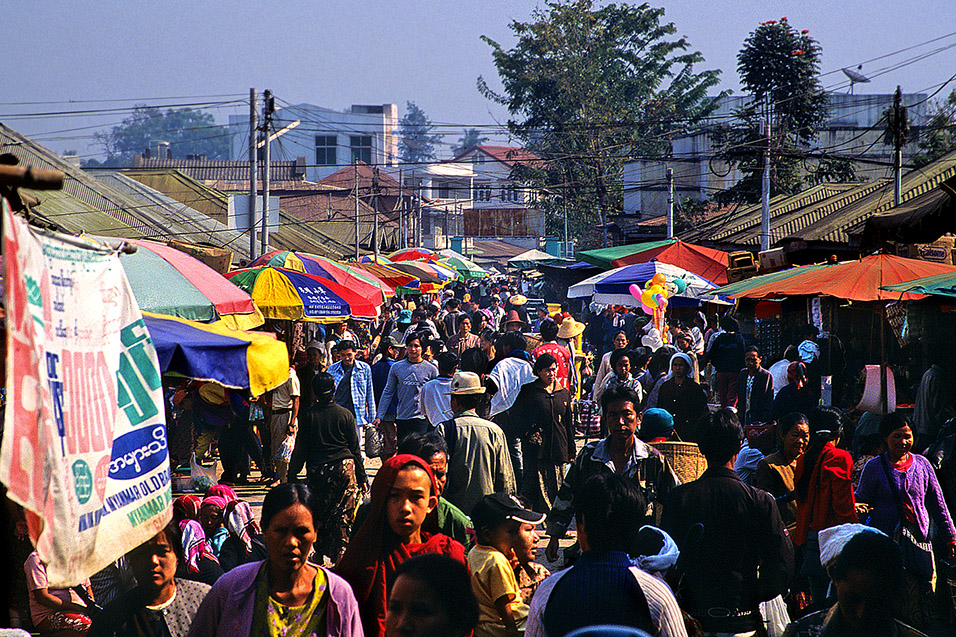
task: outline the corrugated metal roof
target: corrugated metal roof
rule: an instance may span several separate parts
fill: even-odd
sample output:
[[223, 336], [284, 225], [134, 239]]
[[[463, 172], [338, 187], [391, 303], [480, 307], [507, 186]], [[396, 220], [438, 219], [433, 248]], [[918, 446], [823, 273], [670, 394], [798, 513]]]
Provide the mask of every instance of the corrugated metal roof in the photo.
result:
[[122, 173], [134, 180], [148, 186], [189, 207], [200, 212], [222, 224], [228, 224], [228, 197], [220, 191], [206, 186], [200, 182], [176, 170], [170, 169], [162, 170], [127, 170]]
[[232, 229], [210, 217], [120, 172], [97, 172], [97, 178], [115, 190], [137, 199], [163, 216], [169, 224], [169, 233], [173, 238], [191, 243], [211, 245], [230, 249], [240, 258], [248, 258], [248, 234]]
[[129, 227], [107, 214], [62, 191], [36, 191], [21, 189], [25, 192], [37, 198], [40, 203], [31, 209], [31, 213], [43, 220], [56, 226], [64, 232], [71, 234], [88, 233], [116, 237], [128, 237], [136, 233]]
[[[164, 159], [135, 156], [133, 162], [133, 168], [149, 170], [177, 170], [194, 179], [202, 181], [220, 180], [230, 182], [239, 182], [248, 181], [250, 176], [250, 166], [248, 161], [225, 161], [201, 159]], [[299, 160], [270, 162], [270, 180], [275, 182], [300, 181], [304, 178], [306, 172], [305, 157]], [[261, 181], [264, 168], [261, 161], [258, 166], [258, 179]]]
[[[850, 240], [849, 231], [858, 232], [858, 227], [871, 215], [888, 210], [894, 206], [892, 179], [881, 179], [861, 184], [821, 184], [789, 197], [778, 196], [771, 200], [770, 213], [771, 246], [786, 238], [847, 244]], [[686, 241], [701, 241], [757, 248], [759, 244], [761, 205], [755, 204], [740, 207], [731, 212], [706, 221], [693, 230], [681, 234]], [[956, 174], [956, 151], [920, 169], [911, 171], [902, 177], [902, 203], [904, 203], [935, 188], [942, 182]]]

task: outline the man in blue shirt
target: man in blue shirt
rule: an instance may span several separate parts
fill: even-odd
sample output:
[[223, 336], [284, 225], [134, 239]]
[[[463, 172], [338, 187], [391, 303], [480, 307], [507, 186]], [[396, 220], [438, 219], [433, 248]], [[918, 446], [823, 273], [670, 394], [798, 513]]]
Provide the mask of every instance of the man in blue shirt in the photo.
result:
[[362, 433], [364, 425], [371, 423], [376, 414], [376, 406], [372, 381], [371, 367], [366, 363], [355, 358], [356, 346], [354, 342], [345, 340], [339, 343], [336, 347], [340, 360], [332, 365], [327, 371], [335, 381], [336, 386], [333, 398], [335, 403], [350, 411], [355, 415], [357, 431], [360, 441], [363, 437]]

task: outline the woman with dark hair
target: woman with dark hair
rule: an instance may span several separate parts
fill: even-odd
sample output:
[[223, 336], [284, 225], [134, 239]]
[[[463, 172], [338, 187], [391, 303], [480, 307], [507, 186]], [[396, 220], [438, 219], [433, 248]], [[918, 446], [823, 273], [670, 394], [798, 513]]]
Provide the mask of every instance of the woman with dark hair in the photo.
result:
[[789, 364], [787, 368], [787, 376], [788, 384], [777, 393], [771, 405], [769, 417], [769, 421], [776, 421], [786, 415], [794, 412], [808, 414], [817, 404], [807, 380], [807, 369], [804, 363], [796, 361]]
[[900, 413], [891, 413], [881, 417], [880, 432], [886, 443], [887, 450], [867, 463], [860, 478], [857, 499], [871, 510], [868, 524], [897, 539], [902, 544], [922, 543], [924, 551], [921, 560], [913, 560], [908, 552], [904, 552], [908, 603], [903, 617], [919, 629], [925, 627], [931, 600], [934, 557], [930, 540], [931, 520], [939, 538], [946, 542], [946, 559], [952, 559], [956, 553], [956, 530], [933, 468], [926, 458], [912, 452], [914, 436], [910, 423]]
[[484, 312], [476, 311], [472, 315], [472, 321], [471, 330], [472, 334], [479, 336], [489, 325], [488, 317]]
[[595, 402], [600, 402], [600, 397], [597, 392], [602, 389], [604, 380], [615, 371], [613, 365], [610, 359], [612, 354], [616, 351], [621, 350], [626, 350], [628, 345], [627, 333], [623, 330], [618, 330], [614, 335], [611, 342], [614, 349], [603, 354], [594, 378], [593, 384], [592, 397]]
[[127, 557], [131, 569], [138, 583], [136, 587], [122, 594], [104, 608], [94, 619], [90, 634], [97, 637], [156, 636], [184, 637], [188, 632], [201, 603], [210, 589], [208, 584], [176, 578], [177, 568], [184, 558], [177, 522], [171, 522], [154, 537], [130, 552]]
[[386, 634], [406, 637], [467, 637], [478, 623], [479, 611], [471, 585], [471, 579], [466, 567], [456, 560], [437, 554], [427, 554], [411, 558], [399, 565], [394, 574], [394, 581], [390, 584], [386, 621]]
[[224, 525], [224, 513], [227, 502], [223, 497], [216, 495], [209, 495], [202, 500], [200, 511], [200, 522], [213, 553], [218, 557], [222, 544], [229, 535]]
[[200, 523], [194, 520], [185, 519], [178, 523], [178, 527], [181, 534], [181, 547], [184, 559], [180, 560], [178, 573], [181, 578], [212, 585], [222, 576], [223, 570], [205, 535], [203, 528]]
[[797, 461], [806, 450], [810, 439], [810, 428], [806, 415], [795, 412], [782, 417], [776, 424], [776, 433], [779, 440], [779, 450], [761, 459], [758, 463], [751, 484], [772, 494], [777, 500], [782, 520], [791, 534], [794, 530], [796, 525], [797, 504], [793, 497], [788, 497], [795, 489], [794, 474]]
[[616, 349], [609, 353], [609, 359], [612, 372], [607, 374], [601, 383], [601, 387], [596, 387], [593, 393], [595, 400], [599, 401], [604, 392], [615, 386], [624, 385], [635, 390], [644, 402], [644, 396], [643, 387], [638, 380], [632, 373], [636, 356], [634, 352], [626, 349]]
[[440, 533], [430, 534], [421, 529], [425, 518], [437, 504], [438, 488], [430, 466], [425, 460], [412, 455], [400, 454], [385, 461], [374, 478], [371, 488], [371, 502], [368, 515], [348, 546], [336, 570], [351, 586], [359, 605], [365, 637], [384, 637], [386, 628], [387, 590], [394, 583], [396, 570], [401, 563], [413, 556], [432, 553], [445, 555], [465, 564], [464, 549], [461, 544]]
[[841, 524], [858, 522], [851, 479], [852, 458], [849, 453], [836, 447], [842, 432], [842, 415], [838, 409], [831, 407], [817, 407], [809, 412], [810, 441], [805, 453], [797, 459], [794, 475], [797, 508], [795, 529], [791, 537], [794, 544], [802, 549], [803, 563], [801, 575], [808, 576], [813, 603], [821, 603], [826, 597], [829, 578], [820, 561], [819, 531]]
[[549, 511], [557, 493], [563, 473], [563, 465], [573, 459], [575, 454], [574, 431], [569, 390], [561, 386], [558, 377], [558, 361], [551, 353], [542, 353], [531, 368], [537, 378], [522, 387], [509, 412], [514, 433], [521, 441], [522, 448], [523, 470], [520, 493], [528, 502], [528, 507], [537, 511]]
[[362, 633], [357, 604], [349, 586], [341, 577], [308, 561], [316, 537], [315, 498], [309, 488], [299, 483], [285, 483], [274, 488], [265, 496], [261, 514], [268, 557], [264, 560], [238, 566], [222, 577], [210, 591], [200, 607], [189, 633], [190, 637], [238, 637], [281, 634], [286, 635], [334, 635], [344, 637], [360, 637]]

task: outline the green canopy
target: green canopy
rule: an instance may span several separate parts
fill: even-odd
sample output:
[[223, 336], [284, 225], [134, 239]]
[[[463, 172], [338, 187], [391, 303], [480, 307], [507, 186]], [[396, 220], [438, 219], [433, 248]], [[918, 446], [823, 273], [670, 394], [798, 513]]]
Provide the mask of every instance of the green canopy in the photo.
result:
[[605, 269], [610, 269], [616, 267], [611, 263], [616, 259], [623, 258], [636, 253], [662, 248], [675, 243], [675, 238], [656, 241], [617, 246], [579, 252], [578, 256], [580, 260]]
[[461, 257], [461, 258], [452, 256], [440, 259], [439, 262], [447, 265], [453, 268], [465, 279], [478, 279], [488, 276], [488, 272], [467, 258]]
[[949, 273], [920, 278], [905, 282], [881, 287], [881, 289], [889, 291], [904, 293], [922, 294], [947, 297], [956, 298], [956, 274]]
[[826, 267], [826, 264], [817, 264], [813, 265], [795, 267], [784, 270], [756, 276], [723, 286], [709, 292], [712, 294], [722, 296], [729, 296], [744, 293], [753, 288], [768, 284], [780, 282], [790, 277], [798, 274], [802, 274]]

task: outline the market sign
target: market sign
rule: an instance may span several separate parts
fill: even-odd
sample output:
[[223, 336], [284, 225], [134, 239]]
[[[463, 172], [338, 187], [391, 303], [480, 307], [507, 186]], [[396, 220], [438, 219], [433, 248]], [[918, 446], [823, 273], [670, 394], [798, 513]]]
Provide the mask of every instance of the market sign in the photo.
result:
[[164, 405], [157, 355], [114, 248], [32, 228], [21, 218], [14, 216], [4, 201], [3, 243], [7, 332], [7, 402], [0, 460], [0, 479], [8, 488], [8, 497], [25, 507], [30, 533], [53, 587], [74, 586], [154, 535], [171, 519], [171, 494]]

